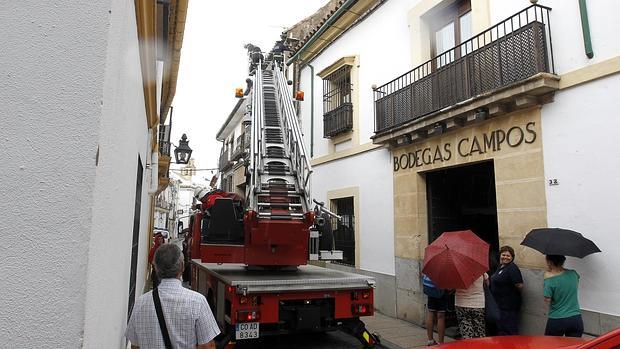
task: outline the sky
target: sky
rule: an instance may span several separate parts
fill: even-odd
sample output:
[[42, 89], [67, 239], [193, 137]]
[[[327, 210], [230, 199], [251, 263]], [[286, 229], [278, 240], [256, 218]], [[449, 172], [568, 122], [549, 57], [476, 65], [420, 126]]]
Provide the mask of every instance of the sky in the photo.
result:
[[[215, 139], [217, 132], [232, 110], [237, 101], [234, 95], [236, 87], [246, 88], [245, 81], [247, 77], [247, 52], [243, 47], [247, 42], [258, 46], [264, 51], [270, 51], [282, 32], [315, 12], [329, 0], [249, 0], [227, 1], [190, 0], [187, 15], [176, 93], [173, 103], [172, 130], [171, 141], [177, 145], [182, 134], [186, 132], [197, 168], [216, 168], [222, 144]], [[197, 172], [198, 180], [213, 175], [208, 171]], [[173, 163], [170, 168], [182, 167]]]

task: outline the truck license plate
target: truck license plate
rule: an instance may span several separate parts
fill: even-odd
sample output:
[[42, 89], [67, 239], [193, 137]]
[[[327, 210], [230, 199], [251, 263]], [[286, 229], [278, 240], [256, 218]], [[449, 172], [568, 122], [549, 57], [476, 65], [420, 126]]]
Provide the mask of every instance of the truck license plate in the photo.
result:
[[251, 322], [247, 323], [237, 323], [236, 326], [236, 337], [235, 335], [236, 340], [245, 339], [252, 339], [259, 338], [259, 322]]

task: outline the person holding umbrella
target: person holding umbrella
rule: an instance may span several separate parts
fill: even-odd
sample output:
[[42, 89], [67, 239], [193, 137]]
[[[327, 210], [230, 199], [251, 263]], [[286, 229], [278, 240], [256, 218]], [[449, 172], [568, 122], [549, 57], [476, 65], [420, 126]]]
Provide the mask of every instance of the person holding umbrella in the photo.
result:
[[574, 257], [583, 258], [590, 254], [601, 252], [594, 242], [586, 238], [579, 233], [571, 230], [558, 228], [538, 228], [529, 232], [520, 244], [533, 248], [546, 255], [546, 261], [548, 268], [544, 275], [544, 293], [545, 301], [549, 303], [548, 319], [544, 335], [560, 336], [581, 337], [583, 333], [583, 322], [578, 301], [578, 292], [579, 276], [577, 272], [563, 267], [567, 255]]
[[545, 302], [549, 303], [549, 307], [548, 318], [544, 335], [555, 336], [581, 337], [584, 330], [582, 317], [578, 300], [578, 292], [579, 276], [577, 272], [563, 267], [566, 257], [562, 255], [546, 255], [546, 261], [549, 269], [544, 274], [544, 292]]
[[464, 231], [444, 232], [434, 241], [426, 247], [422, 272], [430, 278], [437, 287], [444, 289], [456, 289], [455, 302], [459, 329], [463, 338], [485, 337], [485, 301], [483, 285], [488, 276], [486, 272], [489, 268], [489, 244], [481, 239], [469, 229]]
[[486, 332], [485, 323], [485, 305], [484, 284], [488, 279], [488, 274], [485, 273], [472, 283], [467, 289], [456, 289], [455, 298], [455, 305], [459, 331], [463, 339], [476, 338], [484, 337]]

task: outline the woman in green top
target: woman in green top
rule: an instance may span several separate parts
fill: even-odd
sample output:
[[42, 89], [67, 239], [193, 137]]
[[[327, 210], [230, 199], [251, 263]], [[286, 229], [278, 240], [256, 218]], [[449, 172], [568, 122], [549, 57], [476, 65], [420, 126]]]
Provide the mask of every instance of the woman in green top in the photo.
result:
[[550, 304], [547, 323], [544, 335], [575, 337], [581, 337], [583, 333], [583, 323], [580, 308], [578, 301], [578, 291], [579, 275], [573, 270], [562, 268], [566, 258], [562, 255], [546, 255], [546, 261], [549, 269], [544, 273], [544, 293], [545, 301]]

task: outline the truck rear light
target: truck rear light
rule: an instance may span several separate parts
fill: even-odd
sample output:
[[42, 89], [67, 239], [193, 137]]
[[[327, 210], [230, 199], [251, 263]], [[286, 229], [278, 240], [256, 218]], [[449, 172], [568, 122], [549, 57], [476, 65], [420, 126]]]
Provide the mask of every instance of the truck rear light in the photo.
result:
[[370, 298], [370, 294], [371, 294], [370, 290], [365, 290], [363, 291], [355, 291], [351, 292], [351, 300], [359, 300], [361, 299], [366, 300]]
[[352, 314], [355, 315], [365, 315], [370, 314], [371, 309], [371, 305], [369, 304], [355, 304], [353, 305], [352, 306]]
[[362, 299], [369, 299], [370, 297], [370, 291], [366, 290], [368, 291], [363, 291], [362, 294]]
[[260, 319], [260, 313], [259, 311], [249, 310], [250, 311], [247, 310], [243, 311], [238, 311], [237, 314], [237, 321], [240, 322], [248, 322], [259, 321]]
[[240, 297], [239, 298], [239, 304], [243, 305], [248, 304], [252, 305], [250, 306], [255, 306], [259, 304], [260, 298], [257, 296], [242, 296]]

